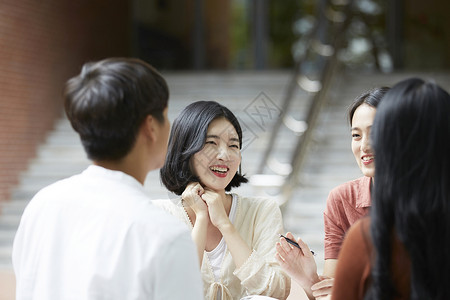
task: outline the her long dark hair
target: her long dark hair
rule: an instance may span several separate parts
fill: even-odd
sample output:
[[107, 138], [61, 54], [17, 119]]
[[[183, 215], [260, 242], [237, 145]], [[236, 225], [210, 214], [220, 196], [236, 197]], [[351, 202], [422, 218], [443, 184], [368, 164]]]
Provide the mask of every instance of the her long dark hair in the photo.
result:
[[396, 262], [392, 258], [393, 239], [398, 239], [404, 246], [409, 256], [411, 264], [410, 291], [410, 299], [450, 299], [450, 146], [450, 95], [436, 84], [416, 78], [411, 78], [397, 84], [387, 92], [378, 108], [372, 130], [373, 145], [376, 157], [375, 178], [371, 216], [371, 235], [375, 251], [375, 257], [372, 267], [372, 283], [366, 294], [365, 299], [394, 299], [396, 292], [392, 279], [391, 271]]

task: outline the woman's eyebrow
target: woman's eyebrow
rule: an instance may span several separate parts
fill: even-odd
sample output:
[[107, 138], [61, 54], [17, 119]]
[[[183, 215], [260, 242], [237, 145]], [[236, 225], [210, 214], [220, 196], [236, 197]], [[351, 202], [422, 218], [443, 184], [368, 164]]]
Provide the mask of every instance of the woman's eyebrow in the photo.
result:
[[[212, 134], [208, 135], [205, 137], [207, 138], [219, 139], [221, 138], [217, 135]], [[235, 137], [232, 137], [228, 140], [230, 141], [239, 142], [239, 138]]]
[[216, 135], [207, 135], [206, 138], [209, 138], [220, 139], [220, 137]]
[[[356, 130], [362, 130], [358, 127], [353, 127], [352, 126], [351, 131]], [[373, 125], [370, 125], [366, 127], [369, 129], [371, 129]]]

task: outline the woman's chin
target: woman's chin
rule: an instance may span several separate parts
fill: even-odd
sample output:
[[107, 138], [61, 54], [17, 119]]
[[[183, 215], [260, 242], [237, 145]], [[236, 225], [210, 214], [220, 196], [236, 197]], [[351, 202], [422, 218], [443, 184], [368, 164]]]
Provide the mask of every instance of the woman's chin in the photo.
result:
[[375, 169], [373, 168], [365, 168], [363, 167], [361, 171], [362, 171], [363, 175], [367, 177], [374, 177], [375, 173]]

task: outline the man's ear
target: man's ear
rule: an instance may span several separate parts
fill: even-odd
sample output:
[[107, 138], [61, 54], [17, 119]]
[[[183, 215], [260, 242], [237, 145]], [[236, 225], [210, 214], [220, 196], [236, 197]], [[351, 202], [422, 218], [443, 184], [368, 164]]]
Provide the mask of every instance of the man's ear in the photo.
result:
[[141, 130], [146, 137], [152, 142], [156, 141], [158, 134], [158, 128], [157, 120], [151, 115], [147, 115], [144, 120], [141, 126]]

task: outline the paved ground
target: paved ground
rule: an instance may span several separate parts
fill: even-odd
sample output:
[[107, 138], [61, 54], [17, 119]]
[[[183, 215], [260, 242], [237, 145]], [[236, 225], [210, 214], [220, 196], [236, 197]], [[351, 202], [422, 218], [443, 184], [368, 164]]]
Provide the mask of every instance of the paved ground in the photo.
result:
[[[296, 236], [301, 236], [317, 254], [316, 259], [320, 272], [323, 267], [323, 232], [322, 213], [329, 190], [339, 184], [359, 176], [360, 174], [350, 150], [350, 136], [346, 118], [346, 109], [354, 97], [369, 88], [381, 85], [391, 85], [404, 78], [414, 75], [435, 79], [449, 91], [450, 85], [450, 74], [427, 74], [400, 73], [387, 75], [377, 74], [343, 74], [336, 77], [330, 95], [319, 119], [319, 123], [314, 132], [314, 139], [310, 147], [294, 196], [283, 209], [285, 228]], [[281, 71], [270, 72], [226, 73], [165, 73], [171, 92], [169, 117], [172, 121], [184, 106], [195, 100], [215, 100], [227, 106], [237, 115], [245, 131], [242, 170], [250, 177], [255, 174], [270, 133], [271, 127], [277, 116], [276, 111], [282, 101], [289, 78], [289, 72]], [[77, 137], [66, 120], [62, 119], [55, 125], [55, 131], [49, 134], [47, 142], [40, 147], [37, 157], [31, 163], [28, 171], [23, 174], [20, 185], [14, 189], [12, 199], [3, 206], [3, 213], [0, 217], [0, 299], [13, 299], [14, 282], [11, 269], [10, 256], [13, 237], [24, 207], [31, 197], [42, 187], [56, 180], [79, 172], [89, 165]], [[288, 131], [282, 129], [275, 142], [275, 157], [284, 162], [288, 161], [297, 137]], [[164, 198], [171, 197], [159, 183], [158, 172], [150, 172], [145, 186], [151, 198]], [[288, 112], [294, 117], [300, 120], [304, 117], [308, 101], [308, 94], [299, 90], [295, 96], [295, 101]], [[248, 184], [235, 191], [247, 195], [263, 194], [276, 197], [277, 189], [261, 189]], [[254, 113], [259, 106], [259, 114]], [[289, 299], [300, 299], [300, 297], [292, 297]]]

